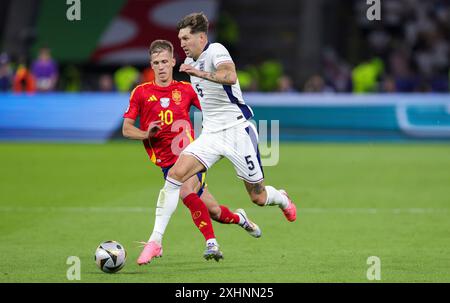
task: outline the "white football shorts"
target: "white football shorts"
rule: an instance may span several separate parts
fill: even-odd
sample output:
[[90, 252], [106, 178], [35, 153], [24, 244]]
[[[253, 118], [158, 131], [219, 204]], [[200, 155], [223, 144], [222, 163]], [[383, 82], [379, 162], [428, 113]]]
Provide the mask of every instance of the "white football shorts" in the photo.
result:
[[233, 127], [217, 132], [202, 132], [200, 136], [185, 148], [182, 153], [192, 155], [204, 165], [208, 169], [214, 165], [219, 160], [223, 157], [228, 158], [234, 166], [238, 177], [250, 183], [258, 183], [264, 179], [264, 175], [261, 163], [260, 155], [258, 147], [258, 134], [255, 127], [252, 123], [246, 121]]

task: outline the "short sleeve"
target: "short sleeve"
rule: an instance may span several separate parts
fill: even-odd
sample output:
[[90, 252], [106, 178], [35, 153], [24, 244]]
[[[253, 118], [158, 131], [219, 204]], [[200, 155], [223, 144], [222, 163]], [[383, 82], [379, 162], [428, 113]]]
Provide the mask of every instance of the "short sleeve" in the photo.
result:
[[135, 120], [138, 116], [140, 111], [140, 104], [139, 100], [141, 92], [141, 91], [138, 86], [137, 88], [136, 88], [132, 91], [129, 102], [129, 105], [123, 117]]
[[214, 43], [211, 55], [212, 55], [212, 61], [213, 65], [217, 68], [218, 65], [224, 62], [233, 62], [233, 61], [228, 51], [222, 44], [218, 43]]
[[184, 63], [185, 64], [186, 64], [190, 65], [193, 61], [193, 59], [189, 57], [186, 57]]

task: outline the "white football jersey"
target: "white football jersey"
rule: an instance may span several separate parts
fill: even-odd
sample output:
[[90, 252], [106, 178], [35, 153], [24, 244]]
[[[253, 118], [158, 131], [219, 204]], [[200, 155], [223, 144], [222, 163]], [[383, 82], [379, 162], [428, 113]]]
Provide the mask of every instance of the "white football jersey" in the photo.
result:
[[[224, 85], [200, 78], [192, 76], [190, 76], [191, 83], [198, 96], [202, 108], [203, 120], [203, 132], [214, 132], [229, 128], [252, 118], [254, 113], [249, 106], [245, 104], [238, 80], [235, 85]], [[221, 63], [228, 62], [233, 62], [229, 53], [225, 47], [219, 43], [208, 43], [199, 58], [195, 61], [191, 58], [187, 57], [184, 63], [206, 72], [214, 72]]]

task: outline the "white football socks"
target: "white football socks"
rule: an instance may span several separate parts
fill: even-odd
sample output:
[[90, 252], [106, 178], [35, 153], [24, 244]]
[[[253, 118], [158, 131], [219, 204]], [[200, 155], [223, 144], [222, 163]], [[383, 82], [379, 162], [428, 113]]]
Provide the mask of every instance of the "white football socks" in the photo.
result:
[[278, 190], [271, 186], [265, 186], [265, 187], [267, 194], [267, 200], [265, 205], [277, 205], [283, 210], [287, 208], [289, 204], [289, 201], [287, 197], [283, 194], [278, 191]]
[[208, 239], [206, 242], [206, 246], [208, 247], [209, 246], [213, 246], [211, 245], [216, 246], [218, 246], [217, 240], [214, 238], [210, 238], [212, 239]]
[[238, 213], [237, 214], [239, 218], [239, 220], [238, 225], [243, 226], [246, 221], [242, 214]]
[[155, 241], [161, 244], [163, 235], [173, 213], [176, 209], [178, 203], [180, 188], [182, 184], [174, 179], [167, 177], [165, 184], [159, 195], [156, 209], [156, 213], [154, 227], [153, 231], [150, 237], [149, 241]]

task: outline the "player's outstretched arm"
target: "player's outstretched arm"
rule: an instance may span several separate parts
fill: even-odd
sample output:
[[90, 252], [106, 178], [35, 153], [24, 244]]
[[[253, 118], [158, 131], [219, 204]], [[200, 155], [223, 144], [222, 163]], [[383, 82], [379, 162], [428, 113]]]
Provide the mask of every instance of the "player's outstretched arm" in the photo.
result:
[[183, 63], [180, 67], [180, 72], [185, 72], [192, 76], [201, 78], [221, 84], [228, 85], [234, 85], [237, 81], [237, 76], [236, 69], [234, 63], [230, 62], [225, 62], [220, 64], [215, 72], [211, 72], [201, 71], [191, 66]]
[[151, 122], [147, 130], [148, 131], [143, 131], [138, 128], [134, 126], [135, 120], [129, 118], [125, 118], [123, 123], [122, 132], [124, 137], [131, 139], [140, 140], [144, 140], [154, 136], [160, 129], [161, 131], [161, 126], [160, 126], [162, 121], [159, 120]]

